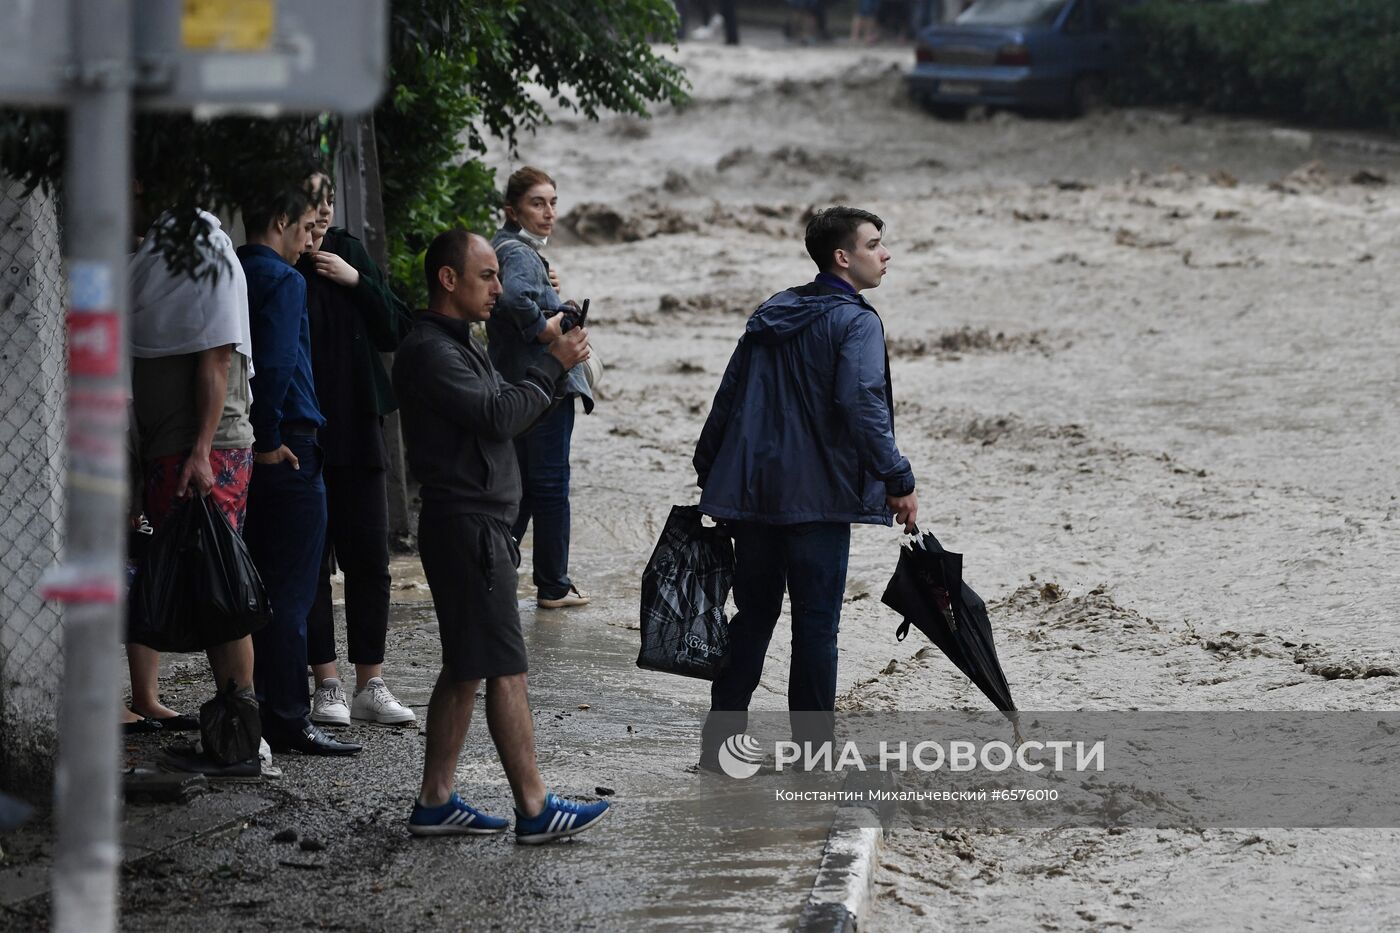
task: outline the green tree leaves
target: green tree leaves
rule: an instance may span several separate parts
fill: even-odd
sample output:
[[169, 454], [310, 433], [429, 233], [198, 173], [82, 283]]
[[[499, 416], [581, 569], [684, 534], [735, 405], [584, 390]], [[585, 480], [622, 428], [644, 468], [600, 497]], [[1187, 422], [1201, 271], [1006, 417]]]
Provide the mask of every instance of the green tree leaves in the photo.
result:
[[457, 0], [417, 0], [393, 5], [390, 81], [394, 91], [375, 113], [392, 279], [397, 290], [416, 305], [425, 300], [420, 257], [435, 234], [455, 225], [490, 234], [499, 208], [494, 175], [480, 160], [490, 135], [504, 140], [514, 151], [522, 133], [531, 133], [549, 120], [538, 90], [566, 109], [596, 120], [605, 111], [645, 115], [653, 102], [684, 102], [686, 85], [680, 68], [660, 56], [649, 42], [654, 38], [672, 39], [676, 29], [675, 11], [669, 0], [505, 0], [491, 4]]
[[[684, 102], [686, 85], [681, 69], [654, 50], [652, 40], [673, 41], [677, 27], [671, 0], [391, 0], [389, 86], [375, 113], [391, 281], [407, 301], [422, 304], [421, 254], [435, 234], [457, 224], [489, 233], [498, 211], [495, 178], [480, 159], [493, 135], [514, 148], [520, 136], [549, 121], [539, 90], [562, 107], [594, 120], [607, 111], [645, 116], [654, 102]], [[167, 253], [180, 269], [215, 275], [218, 270], [196, 269], [198, 255], [185, 231], [197, 224], [195, 208], [231, 213], [244, 203], [299, 179], [310, 158], [328, 159], [339, 141], [340, 123], [333, 115], [268, 119], [233, 117], [202, 121], [185, 114], [140, 113], [135, 126], [134, 170], [152, 209], [175, 206], [179, 218]], [[4, 109], [0, 111], [0, 171], [29, 185], [61, 188], [66, 132], [64, 114], [54, 111]]]

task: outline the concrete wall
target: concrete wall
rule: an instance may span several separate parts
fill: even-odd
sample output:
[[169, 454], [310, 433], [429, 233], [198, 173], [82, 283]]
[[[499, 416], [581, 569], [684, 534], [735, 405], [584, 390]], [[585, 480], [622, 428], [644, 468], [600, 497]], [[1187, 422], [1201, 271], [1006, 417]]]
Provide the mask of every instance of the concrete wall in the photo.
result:
[[62, 619], [59, 607], [43, 602], [37, 594], [39, 578], [58, 558], [63, 534], [64, 409], [66, 386], [64, 300], [58, 221], [53, 198], [40, 192], [25, 197], [18, 185], [0, 177], [0, 787], [31, 799], [47, 797], [56, 744], [56, 715], [62, 675]]

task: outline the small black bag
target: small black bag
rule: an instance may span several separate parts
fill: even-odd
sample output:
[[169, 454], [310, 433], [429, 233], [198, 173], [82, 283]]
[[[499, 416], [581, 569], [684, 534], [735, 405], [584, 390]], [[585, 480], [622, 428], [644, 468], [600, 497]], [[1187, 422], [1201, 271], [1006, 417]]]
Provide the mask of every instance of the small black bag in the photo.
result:
[[641, 647], [636, 663], [641, 668], [713, 680], [728, 661], [729, 634], [725, 606], [734, 576], [733, 543], [720, 527], [704, 528], [697, 506], [674, 506], [643, 574], [641, 593]]
[[258, 704], [250, 687], [241, 689], [231, 679], [225, 688], [201, 706], [199, 716], [202, 747], [206, 755], [221, 765], [235, 764], [258, 757], [261, 738], [261, 721]]
[[153, 537], [130, 593], [129, 640], [163, 652], [194, 652], [244, 637], [262, 628], [271, 618], [266, 593], [246, 547], [221, 510], [207, 497], [195, 496], [177, 506]]

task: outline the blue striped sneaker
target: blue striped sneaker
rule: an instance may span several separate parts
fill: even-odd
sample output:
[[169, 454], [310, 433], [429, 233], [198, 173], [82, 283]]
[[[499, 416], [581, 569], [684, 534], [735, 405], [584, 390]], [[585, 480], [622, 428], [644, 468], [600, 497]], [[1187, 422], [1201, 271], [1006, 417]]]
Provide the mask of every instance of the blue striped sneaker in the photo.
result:
[[409, 833], [416, 835], [476, 835], [503, 833], [509, 824], [508, 820], [483, 813], [465, 803], [454, 791], [446, 804], [435, 807], [426, 807], [416, 800], [409, 821]]
[[527, 818], [516, 808], [515, 813], [516, 817], [515, 834], [517, 843], [535, 845], [574, 835], [591, 827], [602, 820], [608, 812], [609, 803], [604, 800], [588, 803], [568, 800], [547, 792], [544, 810], [537, 817]]

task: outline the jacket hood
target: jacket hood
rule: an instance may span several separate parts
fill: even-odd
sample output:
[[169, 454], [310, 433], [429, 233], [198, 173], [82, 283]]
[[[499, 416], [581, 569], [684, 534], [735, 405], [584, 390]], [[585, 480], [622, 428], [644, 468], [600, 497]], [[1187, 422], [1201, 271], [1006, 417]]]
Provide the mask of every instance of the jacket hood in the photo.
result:
[[750, 317], [746, 326], [746, 334], [762, 344], [778, 344], [788, 341], [841, 305], [849, 303], [862, 303], [860, 298], [854, 295], [830, 294], [803, 296], [787, 290], [775, 295], [762, 304]]

